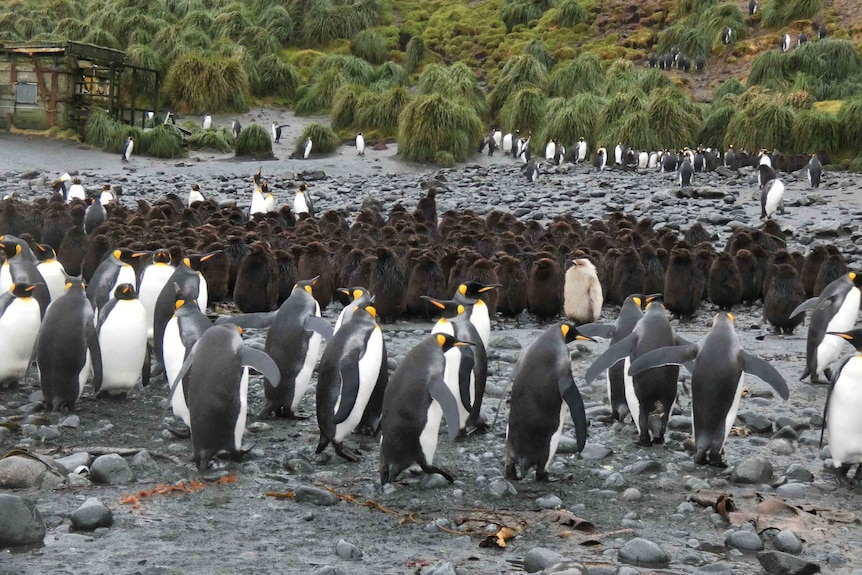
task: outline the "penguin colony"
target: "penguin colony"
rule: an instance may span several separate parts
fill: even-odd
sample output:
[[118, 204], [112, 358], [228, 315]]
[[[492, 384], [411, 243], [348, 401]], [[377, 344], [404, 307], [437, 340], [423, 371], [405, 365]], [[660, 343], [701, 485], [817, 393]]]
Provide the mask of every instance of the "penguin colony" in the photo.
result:
[[[825, 430], [836, 450], [835, 465], [844, 472], [862, 460], [858, 419], [844, 412], [857, 393], [860, 368], [856, 357], [837, 364], [844, 341], [862, 348], [854, 328], [862, 283], [834, 246], [815, 245], [807, 254], [787, 251], [781, 228], [771, 219], [758, 227], [738, 228], [719, 251], [710, 232], [697, 223], [682, 233], [619, 213], [583, 224], [571, 215], [559, 216], [545, 226], [495, 209], [482, 218], [468, 210], [437, 215], [435, 195], [446, 192], [430, 186], [412, 212], [398, 204], [387, 214], [371, 199], [352, 220], [332, 209], [319, 216], [269, 204], [251, 216], [235, 205], [219, 205], [201, 195], [189, 206], [173, 193], [152, 204], [141, 199], [130, 209], [113, 194], [104, 202], [69, 198], [58, 185], [53, 195], [30, 204], [9, 198], [0, 205], [0, 248], [6, 256], [0, 271], [0, 326], [14, 326], [15, 339], [2, 345], [0, 381], [5, 388], [26, 378], [34, 352], [46, 408], [73, 410], [90, 378], [97, 393], [122, 396], [150, 380], [150, 346], [171, 387], [169, 403], [191, 437], [194, 462], [202, 470], [218, 452], [240, 457], [248, 407], [248, 365], [263, 373], [266, 403], [259, 417], [299, 417], [298, 405], [308, 387], [322, 347], [315, 395], [321, 452], [331, 444], [338, 455], [352, 462], [361, 456], [345, 444], [352, 433], [381, 434], [380, 479], [387, 484], [413, 463], [452, 481], [452, 474], [433, 463], [442, 417], [452, 438], [489, 429], [481, 412], [492, 318], [529, 312], [550, 324], [542, 335], [525, 349], [512, 375], [512, 406], [507, 428], [506, 476], [517, 478], [535, 467], [537, 480], [546, 479], [566, 418], [574, 420], [579, 450], [585, 443], [588, 424], [576, 382], [608, 372], [608, 396], [616, 419], [631, 414], [641, 445], [660, 444], [675, 403], [680, 364], [692, 371], [695, 462], [723, 466], [722, 449], [738, 410], [745, 372], [758, 376], [786, 399], [788, 385], [775, 369], [741, 349], [730, 309], [742, 303], [763, 300], [764, 316], [779, 333], [791, 333], [809, 311], [806, 376], [816, 383], [822, 373], [831, 383]], [[431, 334], [409, 352], [390, 375], [380, 325], [409, 317], [437, 321]], [[690, 343], [670, 326], [670, 316], [689, 317], [707, 301], [721, 309], [703, 341]], [[585, 373], [573, 376], [566, 344], [601, 337], [612, 343]], [[211, 321], [204, 313], [209, 304], [233, 298], [242, 314]], [[242, 326], [269, 329], [264, 352], [242, 344]], [[105, 209], [106, 218], [88, 233], [84, 229], [88, 201]], [[334, 329], [320, 314], [336, 299], [344, 306]], [[603, 301], [622, 307], [614, 324], [599, 321]], [[253, 195], [262, 193], [268, 184], [260, 171], [252, 178]], [[57, 295], [58, 266], [64, 278], [62, 295]], [[298, 194], [311, 195], [304, 183]]]

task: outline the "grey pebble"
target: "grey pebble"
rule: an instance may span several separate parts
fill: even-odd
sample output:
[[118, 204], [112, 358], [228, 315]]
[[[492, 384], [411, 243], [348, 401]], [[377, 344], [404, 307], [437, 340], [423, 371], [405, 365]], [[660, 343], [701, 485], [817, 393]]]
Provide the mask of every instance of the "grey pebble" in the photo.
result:
[[487, 489], [488, 494], [496, 498], [501, 498], [507, 496], [512, 496], [517, 495], [517, 489], [510, 482], [503, 479], [497, 479], [490, 482]]
[[436, 564], [430, 567], [426, 570], [422, 571], [423, 575], [457, 575], [455, 568], [451, 562], [446, 561], [446, 562]]
[[528, 573], [535, 573], [557, 564], [563, 561], [565, 557], [559, 553], [550, 549], [542, 547], [536, 547], [529, 550], [524, 557], [524, 570]]
[[325, 489], [307, 485], [302, 485], [295, 490], [295, 501], [300, 502], [309, 502], [315, 505], [322, 506], [331, 506], [337, 504], [337, 499], [335, 494]]
[[736, 530], [728, 534], [725, 538], [725, 542], [727, 545], [738, 549], [750, 551], [758, 551], [763, 549], [763, 543], [758, 534], [747, 530]]
[[132, 470], [128, 462], [121, 456], [117, 454], [108, 454], [97, 457], [93, 462], [90, 471], [90, 478], [94, 483], [110, 485], [120, 485], [132, 483], [134, 476]]
[[735, 466], [731, 474], [731, 481], [735, 483], [744, 484], [752, 484], [767, 483], [771, 481], [773, 477], [773, 468], [770, 462], [764, 458], [756, 457], [752, 457], [744, 460]]
[[20, 546], [41, 543], [46, 535], [46, 527], [41, 515], [33, 502], [15, 495], [5, 494], [0, 494], [0, 548]]
[[545, 495], [547, 496], [540, 497], [536, 499], [536, 503], [539, 508], [546, 509], [554, 509], [558, 508], [562, 506], [562, 500], [558, 496], [554, 495]]
[[767, 574], [772, 575], [812, 575], [821, 571], [820, 567], [818, 564], [801, 559], [789, 554], [776, 551], [765, 551], [757, 554], [757, 559]]
[[630, 487], [625, 490], [622, 495], [622, 499], [626, 501], [636, 501], [641, 499], [642, 497], [640, 490], [634, 487]]
[[602, 488], [605, 489], [617, 490], [618, 491], [623, 489], [627, 484], [625, 477], [621, 473], [615, 472], [607, 477], [604, 482]]
[[350, 560], [362, 560], [363, 554], [361, 550], [353, 544], [341, 538], [336, 545], [336, 553], [341, 559]]
[[90, 497], [72, 514], [71, 518], [73, 527], [79, 530], [93, 530], [102, 527], [110, 527], [113, 522], [113, 515], [111, 510], [96, 498]]
[[603, 459], [609, 456], [613, 453], [612, 449], [600, 443], [587, 443], [581, 453], [581, 457], [586, 460], [590, 460], [594, 461]]
[[621, 560], [632, 563], [636, 563], [648, 565], [658, 565], [670, 562], [670, 556], [657, 544], [649, 540], [642, 538], [634, 538], [625, 543], [619, 551], [618, 555]]
[[777, 533], [773, 539], [772, 543], [776, 550], [795, 555], [801, 553], [803, 549], [802, 542], [797, 534], [791, 530], [782, 530]]
[[732, 569], [725, 563], [721, 562], [718, 562], [707, 565], [705, 565], [696, 570], [692, 575], [734, 575]]
[[138, 474], [145, 476], [155, 476], [159, 475], [161, 470], [159, 465], [148, 451], [149, 450], [143, 449], [136, 454], [132, 459], [131, 465]]

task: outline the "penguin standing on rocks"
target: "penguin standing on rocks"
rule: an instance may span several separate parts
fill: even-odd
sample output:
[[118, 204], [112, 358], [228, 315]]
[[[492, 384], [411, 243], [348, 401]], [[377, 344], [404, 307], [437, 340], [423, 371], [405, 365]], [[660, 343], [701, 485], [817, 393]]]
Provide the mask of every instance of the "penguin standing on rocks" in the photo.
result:
[[265, 405], [260, 415], [261, 418], [275, 417], [298, 418], [296, 412], [298, 405], [308, 386], [319, 353], [321, 338], [326, 337], [328, 341], [332, 336], [332, 328], [320, 315], [320, 306], [311, 293], [317, 278], [297, 282], [288, 298], [276, 312], [266, 338], [265, 350], [275, 362], [281, 375], [281, 383], [264, 381]]
[[679, 183], [681, 188], [689, 187], [692, 185], [693, 167], [691, 161], [687, 155], [680, 165], [678, 172]]
[[45, 313], [36, 343], [37, 361], [44, 404], [49, 411], [59, 411], [62, 407], [74, 412], [76, 402], [83, 393], [84, 386], [92, 371], [94, 388], [99, 390], [102, 378], [101, 357], [92, 307], [86, 296], [82, 280], [72, 278], [67, 284], [65, 293], [55, 301]]
[[597, 322], [601, 314], [601, 310], [604, 298], [601, 284], [599, 280], [596, 268], [588, 258], [575, 258], [565, 274], [563, 307], [566, 317], [576, 325]]
[[[759, 167], [759, 171], [765, 183], [761, 195], [761, 212], [760, 219], [770, 219], [783, 205], [783, 198], [785, 190], [785, 185], [780, 179], [774, 176], [774, 171], [768, 166], [761, 164]], [[766, 179], [771, 175], [773, 179]]]
[[504, 154], [511, 154], [513, 147], [513, 133], [508, 133], [503, 136], [502, 141], [502, 149]]
[[771, 276], [768, 289], [764, 296], [763, 311], [765, 319], [775, 327], [776, 333], [792, 334], [794, 329], [802, 322], [805, 316], [799, 315], [791, 317], [793, 311], [806, 300], [806, 294], [801, 280], [795, 266], [788, 264], [778, 264], [775, 268]]
[[30, 364], [42, 321], [42, 316], [39, 304], [31, 295], [35, 288], [34, 284], [19, 283], [11, 285], [8, 291], [0, 295], [0, 389], [17, 386], [18, 382], [25, 376]]
[[492, 291], [502, 286], [498, 284], [484, 284], [474, 281], [465, 281], [458, 286], [452, 300], [457, 304], [465, 305], [465, 312], [470, 321], [476, 328], [482, 340], [485, 349], [489, 349], [491, 332], [490, 315], [490, 308], [485, 298], [491, 298]]
[[452, 475], [433, 464], [441, 418], [446, 416], [449, 439], [455, 439], [458, 433], [458, 412], [457, 401], [444, 383], [445, 360], [444, 355], [450, 348], [469, 345], [446, 334], [439, 333], [430, 335], [411, 349], [400, 363], [391, 378], [384, 397], [381, 427], [382, 432], [379, 468], [381, 485], [395, 481], [398, 475], [416, 462], [426, 474], [438, 473], [451, 483], [455, 480]]
[[362, 132], [359, 132], [355, 138], [355, 142], [357, 150], [357, 154], [360, 156], [365, 156], [366, 143]]
[[[578, 453], [584, 448], [587, 434], [587, 423], [583, 400], [573, 378], [567, 344], [576, 340], [594, 340], [579, 333], [577, 327], [569, 322], [558, 322], [549, 327], [525, 351], [514, 368], [511, 405], [507, 430], [506, 478], [518, 480], [518, 468], [524, 475], [530, 468], [536, 467], [536, 481], [547, 481], [549, 468], [557, 449], [568, 410], [575, 425]], [[548, 417], [559, 412], [559, 418]]]
[[37, 259], [27, 243], [21, 239], [8, 234], [0, 236], [0, 249], [5, 255], [5, 260], [0, 267], [0, 293], [8, 291], [14, 283], [18, 283], [37, 286], [32, 290], [32, 297], [39, 302], [41, 312], [43, 317], [51, 300], [49, 291], [44, 278], [39, 271], [37, 265]]
[[322, 453], [330, 442], [339, 456], [354, 463], [359, 457], [344, 445], [344, 441], [360, 424], [378, 385], [386, 386], [388, 375], [386, 363], [387, 353], [381, 330], [375, 319], [376, 311], [371, 304], [360, 308], [357, 304], [349, 320], [335, 333], [327, 345], [320, 362], [318, 381], [316, 389], [316, 408], [320, 439], [315, 453]]
[[293, 207], [293, 212], [298, 219], [303, 213], [310, 217], [314, 217], [314, 209], [311, 197], [308, 192], [308, 185], [302, 182], [298, 188], [294, 198]]
[[231, 131], [234, 136], [234, 138], [238, 138], [243, 128], [242, 124], [238, 120], [234, 119], [231, 123]]
[[104, 393], [112, 396], [126, 394], [134, 388], [140, 376], [143, 387], [149, 384], [150, 369], [146, 314], [144, 307], [138, 299], [134, 284], [122, 283], [115, 288], [113, 297], [102, 309], [99, 315], [97, 333], [102, 363], [102, 378], [100, 387], [95, 390], [98, 394]]
[[831, 380], [832, 373], [829, 367], [840, 355], [842, 338], [830, 334], [830, 332], [843, 333], [853, 330], [859, 310], [862, 293], [862, 276], [854, 272], [850, 272], [827, 285], [817, 298], [811, 298], [800, 305], [790, 314], [791, 318], [805, 311], [812, 311], [808, 329], [806, 351], [806, 367], [800, 379], [811, 376], [811, 383], [820, 383], [819, 374], [823, 373]]
[[57, 260], [55, 250], [50, 245], [44, 244], [37, 244], [35, 254], [38, 260], [37, 269], [43, 278], [48, 289], [51, 301], [59, 297], [64, 293], [67, 274], [62, 264]]
[[601, 171], [605, 170], [607, 163], [607, 153], [606, 148], [602, 147], [596, 151], [595, 156], [593, 160], [593, 166], [597, 171]]
[[153, 254], [151, 262], [140, 271], [138, 297], [145, 310], [147, 325], [147, 335], [149, 343], [153, 346], [154, 318], [156, 303], [161, 292], [167, 284], [176, 269], [171, 263], [171, 255], [167, 249], [158, 249]]
[[122, 162], [126, 163], [130, 161], [135, 145], [133, 136], [128, 136], [123, 148], [121, 158]]
[[576, 152], [575, 155], [575, 163], [586, 162], [588, 157], [588, 146], [586, 141], [582, 136], [575, 147]]
[[725, 152], [724, 159], [724, 165], [729, 169], [734, 170], [738, 170], [738, 160], [732, 144], [727, 148], [729, 149]]
[[[854, 478], [858, 481], [860, 477], [860, 464], [862, 464], [862, 420], [859, 416], [859, 409], [862, 404], [862, 354], [858, 353], [843, 360], [836, 368], [830, 384], [824, 410], [820, 444], [822, 448], [824, 434], [828, 439], [832, 464], [839, 472], [839, 477], [846, 478], [851, 467], [857, 463], [857, 469]], [[857, 352], [862, 352], [862, 328], [843, 332], [828, 332], [829, 337], [839, 337], [851, 344]]]
[[283, 132], [283, 128], [288, 127], [288, 124], [280, 125], [276, 124], [276, 122], [272, 122], [271, 127], [271, 132], [272, 138], [274, 143], [279, 143]]
[[190, 427], [194, 462], [199, 471], [204, 471], [213, 457], [222, 450], [227, 450], [232, 457], [239, 458], [248, 450], [243, 450], [242, 443], [247, 416], [248, 365], [262, 373], [273, 386], [279, 385], [279, 371], [272, 359], [265, 353], [244, 345], [241, 338], [242, 329], [237, 326], [215, 326], [205, 332], [191, 350], [172, 386], [171, 395], [175, 393], [179, 383], [188, 372], [188, 404], [190, 415]]
[[[663, 443], [668, 420], [677, 395], [678, 366], [664, 366], [647, 370], [626, 380], [626, 400], [639, 434], [638, 444], [644, 446]], [[619, 361], [629, 357], [632, 364], [639, 358], [649, 352], [659, 348], [690, 343], [676, 336], [668, 318], [664, 306], [659, 302], [657, 297], [652, 297], [646, 307], [644, 317], [640, 319], [630, 335], [608, 348], [588, 369], [585, 376], [588, 383], [595, 379], [599, 374]]]
[[756, 376], [772, 386], [785, 401], [789, 396], [787, 383], [778, 371], [767, 362], [742, 350], [740, 339], [734, 328], [734, 316], [723, 311], [715, 316], [712, 328], [702, 340], [694, 344], [659, 348], [643, 355], [631, 364], [629, 372], [632, 377], [636, 377], [652, 369], [668, 366], [691, 365], [692, 380], [691, 384], [692, 402], [692, 425], [695, 442], [695, 463], [726, 467], [722, 459], [723, 446], [735, 421], [744, 385], [745, 372]]
[[492, 138], [494, 142], [497, 149], [501, 149], [503, 142], [503, 136], [502, 132], [499, 128], [495, 127], [492, 133]]
[[537, 162], [535, 159], [531, 159], [524, 167], [524, 173], [528, 182], [537, 182], [539, 178], [539, 167]]
[[810, 186], [815, 189], [819, 188], [823, 171], [823, 167], [817, 155], [813, 153], [806, 167], [807, 177]]

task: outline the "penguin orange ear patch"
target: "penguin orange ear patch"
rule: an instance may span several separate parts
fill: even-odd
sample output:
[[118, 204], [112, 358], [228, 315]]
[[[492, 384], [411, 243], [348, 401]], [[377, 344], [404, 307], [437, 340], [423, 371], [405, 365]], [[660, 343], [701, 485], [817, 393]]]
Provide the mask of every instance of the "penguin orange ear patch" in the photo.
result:
[[377, 313], [375, 307], [370, 305], [365, 307], [365, 310], [374, 318], [376, 318]]
[[735, 318], [733, 314], [728, 312], [728, 316], [732, 322], [735, 322]]
[[561, 325], [561, 331], [564, 338], [566, 338], [570, 330], [570, 326], [569, 325], [565, 323]]
[[443, 334], [437, 334], [436, 338], [439, 346], [444, 346], [446, 342], [446, 336]]
[[304, 287], [305, 291], [306, 291], [310, 294], [313, 295], [313, 291], [312, 286], [309, 285]]
[[191, 263], [190, 258], [186, 257], [187, 258], [183, 258], [183, 262], [187, 267], [191, 267]]
[[639, 306], [637, 307], [642, 307], [642, 302], [641, 298], [635, 297], [634, 296], [633, 301]]
[[852, 281], [855, 280], [857, 274], [854, 272], [850, 272], [848, 275], [850, 280]]
[[181, 307], [185, 304], [185, 300], [181, 299], [177, 299], [175, 303], [175, 309], [179, 309]]

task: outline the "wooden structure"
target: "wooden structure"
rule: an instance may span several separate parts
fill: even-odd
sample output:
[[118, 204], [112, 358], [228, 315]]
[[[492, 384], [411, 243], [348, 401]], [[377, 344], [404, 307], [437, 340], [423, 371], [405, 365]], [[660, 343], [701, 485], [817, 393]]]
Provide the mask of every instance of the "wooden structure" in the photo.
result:
[[97, 108], [107, 109], [113, 117], [130, 124], [143, 123], [147, 109], [135, 107], [143, 100], [139, 86], [148, 74], [153, 76], [147, 84], [154, 87], [153, 93], [148, 95], [149, 110], [157, 110], [160, 75], [158, 71], [127, 64], [122, 51], [69, 41], [70, 42], [14, 43], [0, 44], [0, 127], [43, 130], [55, 127], [70, 128], [82, 131], [91, 110]]

